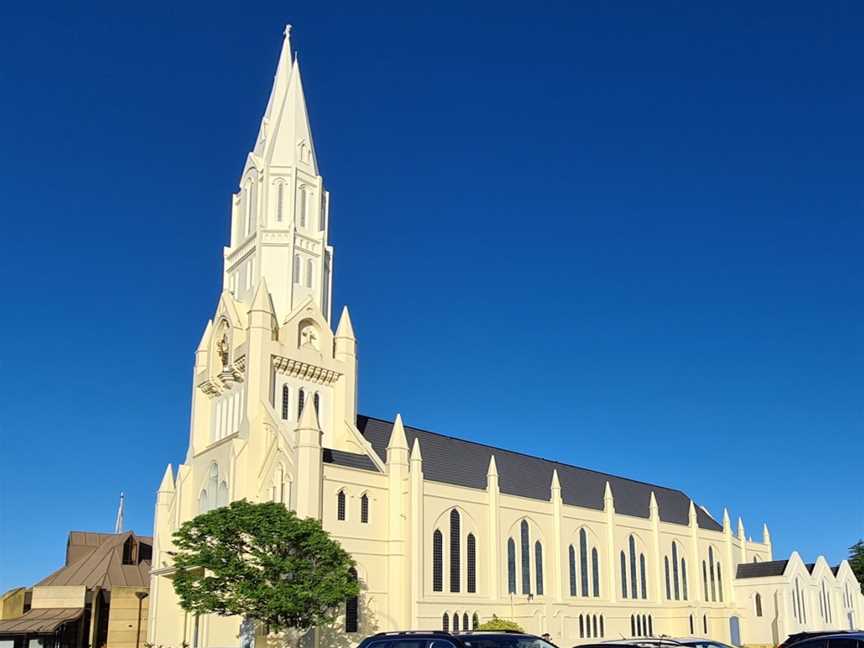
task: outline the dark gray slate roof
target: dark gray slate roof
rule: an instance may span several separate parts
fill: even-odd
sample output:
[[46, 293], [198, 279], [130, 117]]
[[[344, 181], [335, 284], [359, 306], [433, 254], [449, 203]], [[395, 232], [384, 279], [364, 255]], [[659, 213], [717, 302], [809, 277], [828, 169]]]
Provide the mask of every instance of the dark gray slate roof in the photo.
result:
[[[549, 501], [553, 470], [557, 470], [565, 504], [599, 510], [603, 509], [605, 484], [608, 480], [613, 492], [616, 512], [644, 518], [649, 518], [650, 492], [655, 493], [662, 521], [687, 525], [689, 520], [689, 497], [681, 491], [636, 481], [422, 430], [405, 426], [405, 433], [410, 448], [418, 438], [423, 459], [423, 471], [425, 479], [473, 488], [485, 489], [490, 458], [494, 453], [499, 476], [499, 487], [502, 493]], [[386, 459], [386, 449], [394, 423], [375, 418], [358, 416], [357, 427], [382, 459]], [[697, 506], [697, 523], [701, 528], [721, 531], [723, 527]]]
[[323, 449], [323, 462], [342, 466], [378, 472], [376, 465], [366, 454], [358, 454], [332, 449]]
[[776, 576], [783, 575], [789, 560], [777, 560], [775, 561], [770, 561], [746, 563], [742, 563], [737, 566], [736, 578], [752, 578]]

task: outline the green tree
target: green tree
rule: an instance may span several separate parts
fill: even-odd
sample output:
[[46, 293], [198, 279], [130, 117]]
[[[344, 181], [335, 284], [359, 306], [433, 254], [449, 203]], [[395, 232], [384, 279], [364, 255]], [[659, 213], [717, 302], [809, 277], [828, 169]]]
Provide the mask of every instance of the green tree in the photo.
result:
[[863, 538], [850, 547], [848, 561], [852, 570], [862, 587], [862, 591], [864, 591], [864, 540]]
[[184, 524], [173, 536], [176, 547], [174, 588], [184, 609], [192, 613], [213, 613], [225, 616], [237, 615], [255, 620], [271, 631], [294, 629], [301, 631], [333, 621], [345, 601], [359, 594], [359, 586], [351, 571], [354, 566], [353, 558], [313, 519], [301, 519], [278, 503], [255, 504], [242, 500], [200, 515]]
[[478, 630], [493, 631], [512, 630], [522, 632], [523, 628], [515, 622], [510, 620], [498, 618], [494, 613], [491, 619], [479, 625]]

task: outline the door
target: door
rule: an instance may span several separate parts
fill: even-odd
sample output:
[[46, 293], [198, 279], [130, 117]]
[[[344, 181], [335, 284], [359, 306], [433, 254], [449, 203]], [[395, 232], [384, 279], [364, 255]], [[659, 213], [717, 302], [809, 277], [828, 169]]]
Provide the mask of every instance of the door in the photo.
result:
[[730, 643], [734, 646], [741, 646], [740, 629], [740, 622], [739, 617], [735, 616], [731, 616], [729, 620], [730, 630]]

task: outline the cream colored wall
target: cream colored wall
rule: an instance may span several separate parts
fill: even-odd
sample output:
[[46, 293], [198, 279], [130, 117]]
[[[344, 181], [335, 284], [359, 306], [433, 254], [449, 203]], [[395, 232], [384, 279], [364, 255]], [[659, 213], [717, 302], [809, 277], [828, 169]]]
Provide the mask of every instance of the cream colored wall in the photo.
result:
[[111, 598], [108, 623], [107, 648], [142, 648], [147, 639], [149, 604], [146, 598], [141, 602], [140, 611], [140, 633], [138, 632], [139, 626], [139, 601], [135, 592], [141, 592], [141, 588], [123, 587], [113, 587], [111, 591]]
[[33, 588], [31, 598], [31, 608], [35, 609], [42, 608], [83, 608], [85, 604], [86, 588], [81, 584], [80, 586], [37, 586]]
[[3, 594], [0, 598], [0, 620], [17, 618], [23, 615], [24, 604], [25, 600], [26, 589], [22, 587], [12, 589]]

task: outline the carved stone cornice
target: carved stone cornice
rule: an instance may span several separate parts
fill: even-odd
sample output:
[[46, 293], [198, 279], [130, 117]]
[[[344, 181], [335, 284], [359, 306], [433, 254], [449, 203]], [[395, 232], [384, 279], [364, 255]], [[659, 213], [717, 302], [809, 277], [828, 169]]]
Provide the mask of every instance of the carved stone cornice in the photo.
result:
[[218, 374], [208, 376], [198, 384], [198, 388], [210, 398], [214, 398], [231, 388], [232, 384], [242, 382], [245, 371], [246, 363], [246, 356], [244, 355], [226, 367]]
[[321, 384], [333, 384], [341, 377], [342, 373], [320, 366], [282, 356], [273, 355], [272, 358], [273, 366], [276, 371], [282, 374]]

